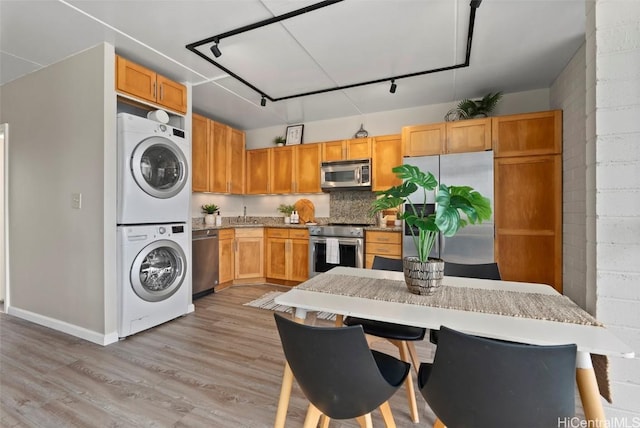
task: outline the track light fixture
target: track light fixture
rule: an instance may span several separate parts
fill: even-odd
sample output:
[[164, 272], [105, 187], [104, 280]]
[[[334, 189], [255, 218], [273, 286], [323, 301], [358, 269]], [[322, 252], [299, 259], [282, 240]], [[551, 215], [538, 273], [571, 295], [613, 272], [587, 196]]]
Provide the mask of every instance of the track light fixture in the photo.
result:
[[390, 93], [395, 93], [397, 88], [397, 85], [395, 83], [395, 79], [392, 79], [390, 89], [389, 88]]
[[215, 41], [214, 39], [214, 43], [210, 48], [210, 49], [212, 53], [216, 58], [220, 57], [222, 53], [221, 52], [218, 46], [219, 42], [220, 41], [216, 39]]
[[265, 95], [262, 95], [262, 98], [260, 103], [262, 107], [266, 106], [266, 99]]

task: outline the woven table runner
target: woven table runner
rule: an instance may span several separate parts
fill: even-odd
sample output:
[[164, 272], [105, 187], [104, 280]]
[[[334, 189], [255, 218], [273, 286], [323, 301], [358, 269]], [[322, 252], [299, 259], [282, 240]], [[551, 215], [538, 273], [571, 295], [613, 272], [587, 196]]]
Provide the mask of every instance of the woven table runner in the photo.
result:
[[319, 275], [298, 286], [298, 289], [392, 302], [501, 315], [587, 325], [602, 326], [595, 318], [578, 306], [566, 296], [512, 291], [443, 286], [431, 296], [423, 296], [410, 293], [403, 281], [330, 274], [332, 275]]

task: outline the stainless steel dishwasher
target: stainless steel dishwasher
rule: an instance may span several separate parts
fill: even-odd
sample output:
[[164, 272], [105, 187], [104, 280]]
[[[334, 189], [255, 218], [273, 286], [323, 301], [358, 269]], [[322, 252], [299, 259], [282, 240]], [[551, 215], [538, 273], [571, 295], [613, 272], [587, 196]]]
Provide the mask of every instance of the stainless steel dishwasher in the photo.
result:
[[192, 231], [192, 291], [194, 299], [201, 297], [214, 292], [214, 287], [219, 283], [219, 268], [218, 231], [209, 229], [207, 230], [196, 230]]

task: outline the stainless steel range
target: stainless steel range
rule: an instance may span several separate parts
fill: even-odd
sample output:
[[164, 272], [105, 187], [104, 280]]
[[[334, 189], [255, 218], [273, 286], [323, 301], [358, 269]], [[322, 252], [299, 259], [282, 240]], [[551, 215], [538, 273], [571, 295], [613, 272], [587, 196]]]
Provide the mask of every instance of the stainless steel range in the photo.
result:
[[336, 266], [359, 267], [364, 267], [364, 225], [341, 225], [333, 225], [313, 226], [309, 227], [309, 276], [312, 277], [320, 273], [325, 272]]

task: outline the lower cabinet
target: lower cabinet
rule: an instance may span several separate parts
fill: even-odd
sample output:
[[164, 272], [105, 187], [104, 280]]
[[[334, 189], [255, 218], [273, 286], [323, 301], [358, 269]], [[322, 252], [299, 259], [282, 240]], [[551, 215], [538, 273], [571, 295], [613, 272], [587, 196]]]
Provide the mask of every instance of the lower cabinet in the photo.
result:
[[400, 231], [365, 231], [365, 267], [371, 269], [373, 262], [373, 260], [376, 255], [385, 257], [398, 259], [402, 258], [402, 235]]
[[263, 228], [237, 228], [235, 231], [235, 271], [234, 280], [264, 278], [264, 232]]
[[234, 243], [235, 234], [234, 229], [219, 229], [219, 283], [222, 285], [230, 285], [234, 278], [235, 272], [234, 265], [235, 258]]
[[301, 282], [308, 279], [308, 229], [271, 228], [266, 228], [266, 277], [271, 280], [279, 280], [285, 283], [288, 281], [295, 282]]

